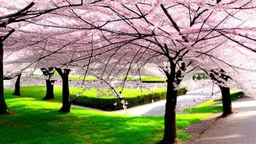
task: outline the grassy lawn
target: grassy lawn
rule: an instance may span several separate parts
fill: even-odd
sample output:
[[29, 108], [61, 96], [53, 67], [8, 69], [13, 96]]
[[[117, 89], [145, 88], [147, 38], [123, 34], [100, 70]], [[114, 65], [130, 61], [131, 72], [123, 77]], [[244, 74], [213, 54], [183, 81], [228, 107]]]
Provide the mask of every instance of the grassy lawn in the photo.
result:
[[[167, 79], [158, 77], [152, 76], [141, 76], [141, 81], [144, 82], [166, 82], [166, 80]], [[139, 81], [140, 79], [140, 77], [132, 76], [127, 76], [127, 79], [125, 80], [130, 81]], [[124, 78], [121, 79], [124, 80]]]
[[202, 113], [200, 114], [205, 113], [214, 113], [221, 112], [222, 110], [222, 105], [218, 104], [220, 105], [214, 105], [214, 100], [210, 100], [208, 101], [207, 101], [195, 107], [190, 109], [191, 108], [185, 108], [183, 111], [183, 113], [188, 113], [193, 114]]
[[[6, 89], [5, 94], [5, 98], [10, 110], [13, 112], [9, 115], [0, 115], [0, 123], [1, 127], [0, 131], [1, 137], [1, 144], [29, 144], [33, 143], [42, 144], [84, 143], [93, 144], [145, 144], [155, 143], [161, 140], [163, 136], [164, 125], [163, 120], [163, 116], [159, 116], [155, 117], [151, 116], [134, 117], [114, 114], [110, 114], [86, 109], [72, 108], [71, 113], [65, 114], [60, 113], [56, 111], [61, 107], [61, 104], [57, 102], [52, 102], [42, 101], [34, 98], [22, 97], [17, 97], [11, 96], [12, 91]], [[187, 140], [191, 138], [184, 131], [185, 128], [194, 123], [205, 118], [211, 114], [209, 110], [208, 112], [189, 114], [177, 114], [177, 120], [178, 136], [181, 141]], [[30, 93], [28, 89], [27, 94]]]
[[[75, 80], [84, 80], [84, 76], [78, 75], [71, 75], [69, 76], [69, 80], [72, 80], [70, 81]], [[87, 81], [92, 81], [97, 80], [97, 78], [92, 76], [86, 76], [85, 79]]]

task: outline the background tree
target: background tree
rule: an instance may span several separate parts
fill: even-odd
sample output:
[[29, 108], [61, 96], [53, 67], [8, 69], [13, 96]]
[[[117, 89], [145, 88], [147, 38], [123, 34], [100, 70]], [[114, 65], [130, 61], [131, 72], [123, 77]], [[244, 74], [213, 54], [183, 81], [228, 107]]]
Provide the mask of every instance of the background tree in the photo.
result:
[[227, 74], [223, 69], [212, 69], [209, 71], [207, 71], [203, 69], [206, 74], [209, 75], [209, 76], [213, 82], [213, 83], [218, 85], [220, 89], [222, 98], [223, 113], [222, 116], [226, 116], [233, 113], [232, 106], [230, 90], [230, 87], [228, 85], [228, 80], [232, 80], [233, 79], [229, 76]]
[[232, 108], [231, 97], [230, 92], [230, 88], [224, 84], [229, 80], [227, 79], [231, 79], [232, 80], [230, 76], [227, 75], [223, 69], [219, 69], [221, 70], [212, 70], [210, 71], [210, 75], [209, 75], [213, 81], [217, 82], [216, 83], [220, 88], [222, 96], [223, 113], [222, 116], [226, 116], [232, 113], [233, 113]]
[[17, 78], [15, 83], [15, 87], [13, 95], [20, 96], [20, 80], [22, 73], [23, 72], [21, 72], [17, 74]]
[[[1, 48], [0, 55], [1, 59], [2, 59], [0, 63], [0, 113], [8, 113], [9, 111], [4, 100], [3, 83], [3, 55], [4, 57], [3, 48], [3, 43], [6, 39], [8, 37], [12, 34], [17, 27], [17, 25], [10, 26], [13, 24], [25, 21], [30, 19], [34, 19], [39, 17], [45, 14], [61, 9], [83, 5], [83, 1], [79, 1], [81, 2], [79, 3], [72, 4], [71, 2], [58, 3], [57, 5], [56, 3], [52, 1], [48, 1], [47, 5], [43, 1], [42, 3], [38, 2], [36, 7], [34, 2], [29, 3], [21, 1], [18, 1], [14, 3], [5, 1], [0, 4], [5, 6], [5, 7], [4, 11], [1, 11], [0, 22], [0, 31], [2, 35], [2, 33], [6, 33], [8, 34], [3, 34], [3, 36], [1, 36], [0, 45], [0, 50]], [[19, 7], [23, 5], [25, 7], [20, 9]], [[17, 7], [17, 4], [18, 3], [22, 4]], [[51, 4], [49, 8], [49, 3], [53, 4], [52, 5]], [[37, 8], [40, 7], [40, 9]]]
[[41, 68], [41, 72], [42, 70], [44, 77], [45, 75], [46, 83], [46, 96], [42, 99], [54, 99], [54, 84], [56, 80], [53, 80], [51, 79], [54, 74], [55, 70], [54, 67], [50, 67], [48, 68]]

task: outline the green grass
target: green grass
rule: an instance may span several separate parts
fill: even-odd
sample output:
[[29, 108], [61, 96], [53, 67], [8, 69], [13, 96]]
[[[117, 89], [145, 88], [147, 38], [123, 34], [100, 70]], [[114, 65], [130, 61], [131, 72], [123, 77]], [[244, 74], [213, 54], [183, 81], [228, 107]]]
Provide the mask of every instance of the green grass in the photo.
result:
[[[163, 116], [156, 116], [158, 117], [148, 116], [136, 117], [113, 114], [109, 114], [92, 110], [75, 108], [71, 108], [71, 113], [65, 114], [56, 111], [61, 107], [61, 103], [43, 101], [33, 98], [11, 96], [12, 91], [6, 89], [5, 94], [5, 98], [9, 108], [13, 112], [9, 115], [0, 115], [0, 123], [1, 127], [0, 131], [1, 137], [1, 144], [29, 144], [33, 143], [42, 144], [61, 144], [65, 143], [80, 144], [80, 143], [97, 144], [152, 144], [162, 140], [164, 128]], [[185, 128], [194, 123], [205, 118], [211, 114], [209, 113], [203, 113], [201, 114], [177, 114], [177, 120], [178, 136], [181, 141], [187, 140], [191, 138], [184, 131]]]
[[[158, 77], [152, 76], [141, 76], [141, 81], [144, 82], [166, 82], [166, 80], [167, 79]], [[125, 80], [130, 81], [139, 81], [140, 79], [140, 77], [131, 76], [127, 76], [127, 79]], [[123, 81], [125, 78], [122, 78]]]
[[33, 77], [40, 77], [44, 75], [41, 74], [32, 74]]
[[152, 81], [155, 82], [153, 81], [160, 82], [166, 82], [166, 79], [165, 78], [161, 78], [152, 76], [143, 76], [142, 78], [141, 76], [141, 81], [144, 82], [148, 82]]
[[190, 109], [191, 108], [185, 108], [183, 111], [183, 113], [189, 113], [193, 114], [202, 113], [214, 113], [221, 112], [222, 110], [222, 105], [212, 105], [214, 104], [214, 100], [211, 100], [207, 101], [195, 107]]
[[[69, 78], [69, 80], [84, 80], [84, 76], [80, 75], [70, 75]], [[88, 81], [92, 81], [97, 80], [97, 78], [92, 76], [86, 76], [85, 80]]]

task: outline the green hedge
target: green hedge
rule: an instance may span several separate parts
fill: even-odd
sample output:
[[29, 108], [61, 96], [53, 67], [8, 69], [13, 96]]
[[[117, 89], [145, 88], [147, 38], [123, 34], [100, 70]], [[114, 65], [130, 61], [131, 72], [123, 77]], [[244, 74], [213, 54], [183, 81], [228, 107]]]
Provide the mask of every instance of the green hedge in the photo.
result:
[[[89, 107], [110, 111], [111, 110], [116, 110], [123, 109], [122, 105], [114, 96], [110, 97], [101, 97], [101, 98], [86, 96], [82, 96], [74, 103], [76, 104]], [[133, 97], [127, 97], [123, 96], [123, 97], [127, 102], [128, 100], [128, 107], [132, 107], [144, 104], [151, 103], [153, 98], [154, 101], [157, 101], [162, 100], [166, 98], [166, 89], [164, 88], [161, 89], [158, 89], [153, 92], [155, 93], [150, 93]], [[183, 95], [187, 93], [186, 87], [181, 87], [179, 91], [178, 90], [178, 95]], [[117, 104], [115, 107], [114, 103], [117, 102]]]

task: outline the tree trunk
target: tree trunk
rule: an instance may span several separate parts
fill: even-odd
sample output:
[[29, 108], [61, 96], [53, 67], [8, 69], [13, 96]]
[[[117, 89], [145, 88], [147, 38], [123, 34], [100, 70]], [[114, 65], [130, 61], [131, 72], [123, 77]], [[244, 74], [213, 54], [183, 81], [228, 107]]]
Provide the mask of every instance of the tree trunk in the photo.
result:
[[176, 126], [176, 113], [177, 95], [177, 90], [174, 90], [174, 87], [171, 80], [168, 80], [167, 83], [167, 90], [166, 101], [166, 105], [164, 121], [165, 130], [164, 131], [164, 136], [163, 140], [158, 143], [159, 144], [173, 144], [177, 143], [178, 140], [176, 132], [177, 131]]
[[56, 68], [57, 71], [62, 78], [62, 104], [63, 104], [60, 110], [58, 111], [63, 112], [70, 112], [71, 104], [70, 98], [69, 87], [69, 83], [68, 78], [70, 71], [70, 69], [64, 69], [64, 72], [61, 72], [63, 71], [59, 68]]
[[223, 112], [222, 116], [226, 116], [233, 113], [232, 108], [231, 97], [230, 92], [230, 88], [226, 87], [220, 87], [222, 96]]
[[20, 81], [21, 75], [23, 73], [18, 74], [17, 80], [16, 80], [14, 93], [12, 95], [20, 96]]
[[54, 84], [55, 80], [46, 80], [46, 96], [42, 99], [46, 100], [49, 99], [54, 99], [54, 87], [53, 82]]
[[4, 81], [3, 71], [3, 44], [1, 39], [0, 42], [0, 114], [6, 113], [10, 113], [9, 112], [8, 108], [4, 99], [4, 86], [3, 79]]

